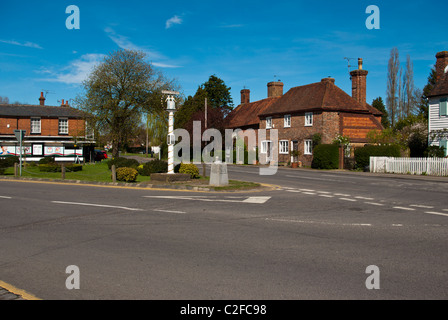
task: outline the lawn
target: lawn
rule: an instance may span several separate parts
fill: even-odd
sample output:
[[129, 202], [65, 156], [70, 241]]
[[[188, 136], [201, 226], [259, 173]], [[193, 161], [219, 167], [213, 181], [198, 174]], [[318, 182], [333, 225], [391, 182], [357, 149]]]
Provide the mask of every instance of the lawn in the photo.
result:
[[[82, 171], [74, 172], [66, 171], [65, 179], [70, 180], [96, 181], [99, 182], [112, 182], [111, 173], [105, 161], [99, 163], [93, 164], [85, 164]], [[40, 172], [38, 166], [27, 166], [22, 169], [22, 177], [38, 178], [55, 179], [61, 179], [61, 173]], [[139, 175], [137, 178], [137, 183], [146, 181], [150, 180], [150, 176], [143, 176]], [[14, 175], [14, 168], [7, 168], [4, 174], [8, 176]]]
[[[108, 168], [106, 161], [95, 163], [96, 164], [85, 164], [82, 171], [72, 172], [67, 171], [65, 175], [65, 180], [77, 180], [97, 182], [112, 182], [111, 172]], [[57, 179], [63, 179], [60, 172], [51, 173], [53, 172], [40, 172], [38, 166], [27, 165], [22, 170], [22, 177], [34, 178]], [[230, 180], [228, 186], [218, 187], [214, 187], [215, 190], [225, 191], [226, 190], [242, 190], [255, 188], [261, 186], [257, 183], [234, 180]], [[202, 177], [181, 183], [174, 183], [177, 184], [182, 184], [188, 186], [201, 186], [208, 187], [209, 177]], [[146, 176], [138, 175], [136, 183], [150, 181], [150, 177]], [[11, 167], [6, 169], [4, 176], [14, 176], [14, 168]]]

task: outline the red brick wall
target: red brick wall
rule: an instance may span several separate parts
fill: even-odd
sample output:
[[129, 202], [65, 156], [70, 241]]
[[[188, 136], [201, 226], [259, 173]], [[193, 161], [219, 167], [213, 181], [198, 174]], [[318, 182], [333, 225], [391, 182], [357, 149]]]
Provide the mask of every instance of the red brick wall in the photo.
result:
[[[20, 118], [0, 117], [0, 135], [13, 135], [15, 130], [19, 129], [26, 130], [26, 135], [30, 134], [31, 130], [31, 122], [30, 118]], [[41, 118], [41, 136], [59, 136], [59, 119], [55, 118]], [[82, 119], [69, 119], [69, 136], [78, 135], [84, 135], [85, 125], [85, 121]], [[9, 123], [9, 129], [7, 126]]]

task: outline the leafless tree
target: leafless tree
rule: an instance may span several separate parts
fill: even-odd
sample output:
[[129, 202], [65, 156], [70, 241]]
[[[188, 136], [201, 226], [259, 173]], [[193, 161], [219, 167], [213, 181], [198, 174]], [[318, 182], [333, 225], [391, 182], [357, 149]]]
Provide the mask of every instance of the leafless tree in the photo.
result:
[[386, 102], [388, 111], [390, 118], [391, 125], [394, 126], [399, 115], [398, 105], [399, 97], [397, 97], [398, 90], [399, 86], [399, 81], [398, 74], [400, 65], [399, 60], [399, 54], [397, 48], [393, 48], [391, 51], [390, 58], [388, 64], [387, 89], [387, 93]]

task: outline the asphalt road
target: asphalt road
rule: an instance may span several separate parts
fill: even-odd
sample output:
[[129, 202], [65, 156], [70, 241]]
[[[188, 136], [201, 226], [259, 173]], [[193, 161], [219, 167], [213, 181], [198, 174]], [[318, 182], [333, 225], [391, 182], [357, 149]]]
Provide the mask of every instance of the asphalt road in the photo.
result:
[[[13, 285], [43, 299], [272, 299], [276, 300], [307, 299], [448, 299], [448, 183], [443, 179], [377, 176], [339, 172], [281, 169], [273, 176], [259, 176], [257, 167], [243, 166], [229, 166], [229, 178], [261, 182], [279, 185], [278, 190], [258, 192], [211, 193], [139, 189], [44, 183], [17, 182], [0, 180], [0, 280]], [[80, 289], [67, 290], [66, 281], [71, 275], [65, 269], [73, 264], [79, 268]], [[376, 282], [380, 289], [367, 289], [366, 281], [372, 274], [366, 272], [367, 266], [378, 267]]]

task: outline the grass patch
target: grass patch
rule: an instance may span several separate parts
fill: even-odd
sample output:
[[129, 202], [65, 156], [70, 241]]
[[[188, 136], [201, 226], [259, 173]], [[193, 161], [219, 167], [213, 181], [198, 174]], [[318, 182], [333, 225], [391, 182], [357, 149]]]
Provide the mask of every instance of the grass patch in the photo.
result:
[[213, 188], [218, 191], [227, 190], [238, 190], [251, 189], [256, 188], [262, 186], [258, 183], [250, 182], [235, 180], [229, 180], [229, 186], [215, 187]]

